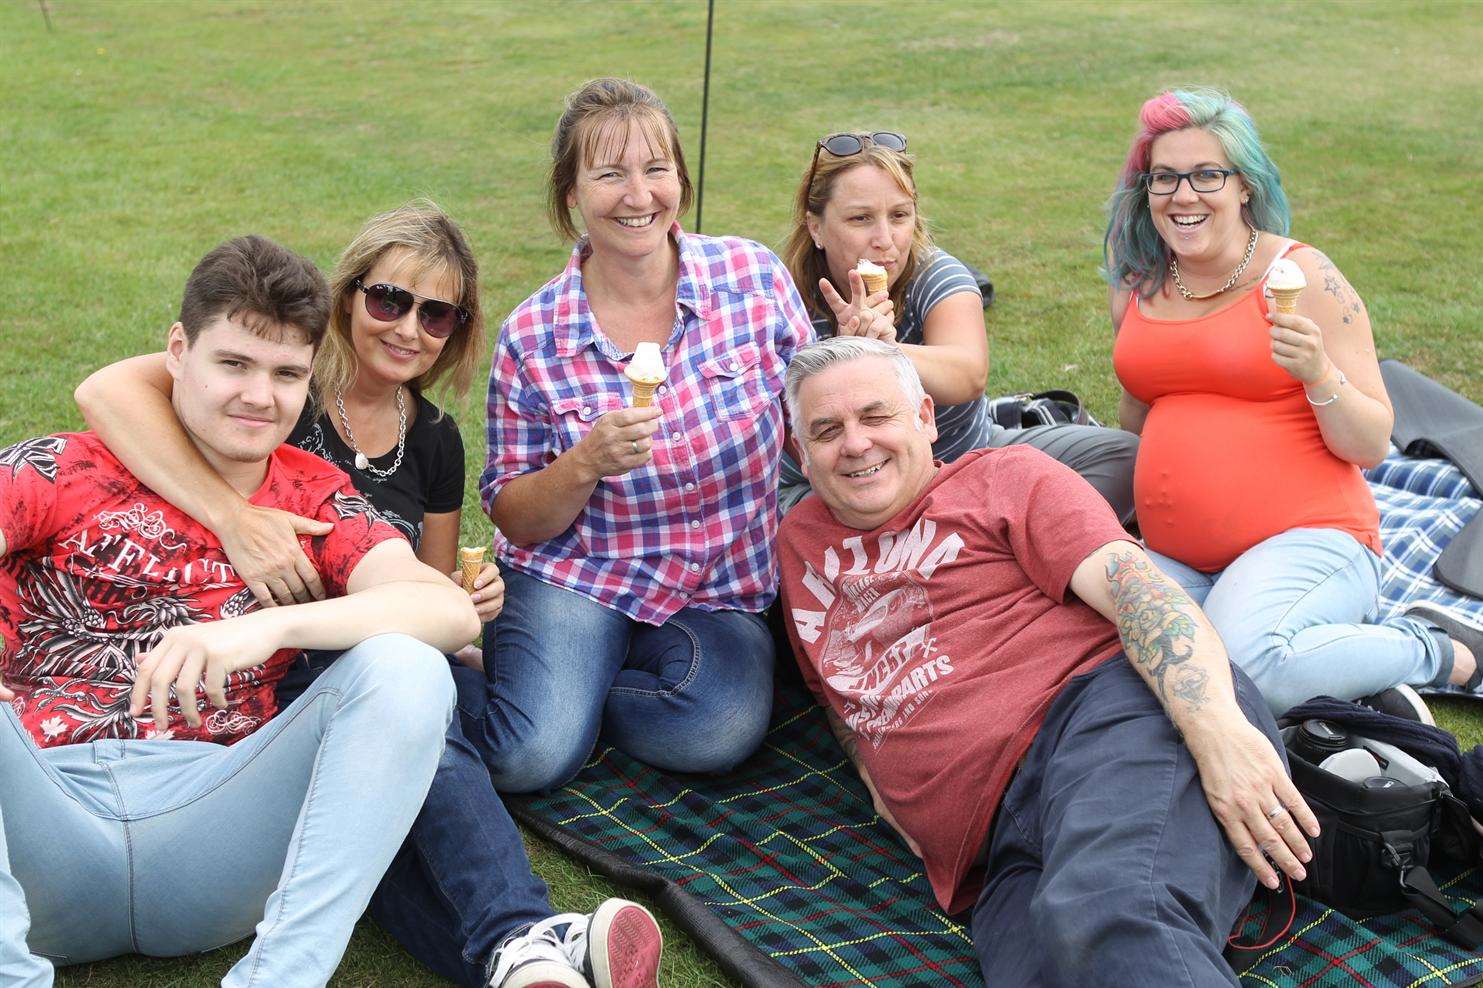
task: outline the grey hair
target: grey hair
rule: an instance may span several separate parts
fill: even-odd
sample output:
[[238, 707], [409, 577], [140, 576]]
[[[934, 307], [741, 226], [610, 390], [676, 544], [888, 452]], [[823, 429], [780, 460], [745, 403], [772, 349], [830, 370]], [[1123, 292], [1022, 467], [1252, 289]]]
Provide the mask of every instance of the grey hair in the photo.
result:
[[925, 395], [918, 373], [908, 357], [898, 346], [868, 337], [834, 336], [806, 346], [798, 350], [788, 366], [785, 389], [785, 401], [789, 415], [795, 429], [800, 425], [798, 402], [798, 394], [804, 381], [833, 365], [873, 356], [889, 361], [909, 406], [914, 407], [920, 404]]

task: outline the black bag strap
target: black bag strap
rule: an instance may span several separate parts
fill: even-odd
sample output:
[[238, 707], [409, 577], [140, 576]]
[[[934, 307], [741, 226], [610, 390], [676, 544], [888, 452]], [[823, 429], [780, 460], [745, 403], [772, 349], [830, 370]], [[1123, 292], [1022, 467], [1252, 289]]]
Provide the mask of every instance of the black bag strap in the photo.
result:
[[[1401, 892], [1407, 902], [1416, 908], [1451, 941], [1467, 950], [1476, 951], [1483, 946], [1483, 912], [1477, 904], [1459, 913], [1454, 912], [1449, 902], [1439, 889], [1426, 867], [1418, 864], [1401, 870], [1399, 881]], [[1399, 864], [1400, 856], [1391, 845], [1385, 844], [1385, 853], [1395, 856], [1395, 861]]]
[[[1242, 975], [1262, 958], [1262, 954], [1288, 933], [1296, 917], [1296, 894], [1291, 879], [1283, 875], [1283, 882], [1276, 891], [1259, 885], [1252, 903], [1236, 924], [1236, 929], [1228, 937], [1224, 954], [1227, 961], [1237, 975]], [[1261, 928], [1249, 941], [1239, 942], [1237, 933], [1247, 920], [1251, 907], [1260, 901], [1265, 906]]]

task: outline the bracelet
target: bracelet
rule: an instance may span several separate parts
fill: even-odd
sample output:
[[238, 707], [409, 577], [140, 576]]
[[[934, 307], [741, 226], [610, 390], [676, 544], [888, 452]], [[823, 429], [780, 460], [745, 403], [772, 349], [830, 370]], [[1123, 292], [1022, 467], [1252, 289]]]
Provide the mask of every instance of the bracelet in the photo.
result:
[[1335, 391], [1332, 396], [1322, 401], [1314, 401], [1311, 397], [1307, 395], [1306, 388], [1304, 390], [1305, 397], [1310, 405], [1316, 407], [1323, 407], [1338, 401], [1341, 396], [1343, 387], [1348, 383], [1346, 377], [1342, 371], [1336, 368], [1338, 375], [1338, 383]]

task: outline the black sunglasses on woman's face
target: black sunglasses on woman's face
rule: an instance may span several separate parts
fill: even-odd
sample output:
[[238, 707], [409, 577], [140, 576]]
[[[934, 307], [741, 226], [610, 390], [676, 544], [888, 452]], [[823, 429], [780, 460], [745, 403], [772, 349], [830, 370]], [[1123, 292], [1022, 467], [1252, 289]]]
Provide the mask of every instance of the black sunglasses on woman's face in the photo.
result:
[[466, 309], [453, 303], [419, 296], [401, 287], [383, 283], [365, 286], [361, 278], [356, 278], [353, 286], [365, 294], [365, 309], [372, 318], [382, 322], [395, 322], [401, 319], [408, 310], [416, 306], [420, 325], [429, 336], [439, 339], [447, 338], [470, 319], [470, 315]]

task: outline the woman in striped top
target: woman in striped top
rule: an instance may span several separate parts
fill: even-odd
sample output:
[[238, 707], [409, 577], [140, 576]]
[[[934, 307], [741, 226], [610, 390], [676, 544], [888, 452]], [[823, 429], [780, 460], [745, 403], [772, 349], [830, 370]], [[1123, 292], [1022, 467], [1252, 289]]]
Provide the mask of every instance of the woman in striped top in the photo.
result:
[[[1132, 514], [1132, 475], [1138, 438], [1118, 430], [1072, 424], [1008, 430], [992, 422], [984, 392], [990, 364], [981, 296], [975, 278], [960, 261], [934, 246], [919, 209], [912, 160], [902, 134], [833, 134], [817, 143], [814, 158], [795, 199], [794, 229], [784, 249], [784, 259], [805, 300], [819, 336], [862, 335], [894, 342], [910, 357], [935, 405], [939, 439], [933, 444], [934, 457], [948, 463], [971, 449], [1028, 443], [1077, 471], [1101, 493], [1125, 522]], [[795, 460], [784, 454], [779, 503], [786, 512], [810, 490]], [[886, 269], [887, 289], [869, 294], [855, 266], [864, 259]]]

